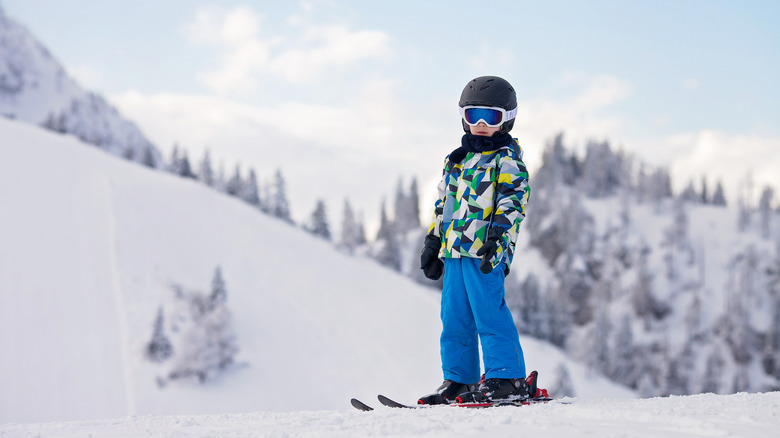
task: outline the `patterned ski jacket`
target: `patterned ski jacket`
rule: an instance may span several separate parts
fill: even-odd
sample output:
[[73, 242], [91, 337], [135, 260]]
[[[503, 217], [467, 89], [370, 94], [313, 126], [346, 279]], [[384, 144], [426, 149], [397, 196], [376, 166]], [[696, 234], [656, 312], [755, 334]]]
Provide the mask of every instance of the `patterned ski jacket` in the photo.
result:
[[442, 179], [438, 186], [438, 198], [435, 204], [434, 219], [427, 231], [442, 238], [440, 257], [450, 258], [469, 257], [478, 258], [476, 253], [483, 245], [490, 227], [499, 227], [503, 232], [494, 267], [505, 261], [505, 274], [508, 274], [520, 225], [525, 216], [525, 207], [530, 195], [528, 172], [522, 160], [523, 152], [515, 138], [510, 144], [495, 151], [483, 152], [469, 152], [459, 164], [451, 162], [448, 155], [445, 161]]

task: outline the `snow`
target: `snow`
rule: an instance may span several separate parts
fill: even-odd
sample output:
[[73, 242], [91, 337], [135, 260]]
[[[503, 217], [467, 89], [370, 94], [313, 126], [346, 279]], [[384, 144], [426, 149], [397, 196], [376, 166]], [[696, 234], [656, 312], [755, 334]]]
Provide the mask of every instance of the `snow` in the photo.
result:
[[161, 154], [145, 137], [135, 124], [126, 120], [102, 97], [83, 89], [68, 74], [65, 69], [48, 49], [41, 44], [31, 32], [4, 13], [0, 4], [0, 116], [24, 121], [37, 125], [48, 123], [51, 129], [72, 134], [119, 156], [132, 152], [135, 161], [141, 161], [147, 148], [157, 164], [161, 162]]
[[[328, 243], [198, 183], [118, 159], [78, 140], [23, 123], [0, 118], [0, 352], [0, 423], [113, 419], [130, 415], [219, 414], [265, 411], [278, 412], [344, 409], [351, 397], [370, 399], [389, 388], [398, 399], [413, 400], [442, 382], [438, 352], [439, 294], [365, 258], [345, 255]], [[238, 344], [237, 366], [207, 383], [173, 382], [159, 389], [156, 378], [166, 375], [166, 367], [146, 361], [142, 351], [151, 338], [159, 307], [169, 316], [174, 304], [174, 284], [187, 290], [207, 290], [216, 266], [222, 269]], [[522, 338], [528, 369], [538, 369], [542, 386], [552, 386], [564, 366], [580, 399], [633, 397], [633, 393], [596, 376], [556, 348], [532, 339]]]
[[555, 404], [483, 409], [466, 409], [446, 407], [412, 410], [379, 407], [370, 413], [347, 409], [324, 411], [306, 411], [279, 413], [263, 412], [224, 415], [134, 416], [110, 420], [94, 421], [0, 425], [0, 436], [23, 437], [56, 436], [61, 438], [90, 436], [133, 437], [190, 437], [213, 436], [258, 437], [410, 437], [537, 436], [549, 438], [566, 437], [663, 437], [668, 438], [713, 436], [776, 437], [780, 419], [780, 393], [754, 394], [741, 393], [733, 395], [706, 394], [680, 397], [627, 400], [599, 400], [577, 401], [572, 404]]

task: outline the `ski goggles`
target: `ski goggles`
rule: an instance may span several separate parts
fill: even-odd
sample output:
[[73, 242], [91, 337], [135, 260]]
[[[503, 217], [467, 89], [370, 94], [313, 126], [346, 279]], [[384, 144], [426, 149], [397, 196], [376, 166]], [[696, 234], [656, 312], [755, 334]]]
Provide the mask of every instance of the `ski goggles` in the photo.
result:
[[504, 123], [515, 118], [517, 113], [517, 108], [509, 111], [499, 107], [475, 106], [466, 106], [464, 107], [460, 107], [460, 113], [463, 120], [470, 126], [474, 126], [483, 121], [488, 127], [496, 127], [500, 126]]

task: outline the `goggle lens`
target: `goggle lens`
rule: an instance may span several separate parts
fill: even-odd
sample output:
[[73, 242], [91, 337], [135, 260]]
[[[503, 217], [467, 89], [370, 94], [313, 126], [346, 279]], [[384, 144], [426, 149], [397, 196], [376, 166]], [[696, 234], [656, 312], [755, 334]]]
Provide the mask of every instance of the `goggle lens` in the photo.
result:
[[476, 125], [482, 119], [487, 125], [492, 127], [500, 125], [503, 120], [503, 116], [502, 112], [495, 109], [487, 108], [466, 108], [463, 113], [463, 117], [466, 122], [471, 125]]

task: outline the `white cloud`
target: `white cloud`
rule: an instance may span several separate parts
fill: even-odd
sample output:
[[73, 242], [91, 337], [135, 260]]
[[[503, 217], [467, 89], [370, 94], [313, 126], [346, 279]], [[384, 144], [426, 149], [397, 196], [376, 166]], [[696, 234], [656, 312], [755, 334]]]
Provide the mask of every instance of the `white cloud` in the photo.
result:
[[[276, 24], [283, 27], [275, 30], [273, 37], [263, 32], [264, 18], [250, 7], [243, 6], [227, 10], [217, 7], [200, 8], [193, 19], [181, 29], [193, 44], [217, 49], [216, 60], [218, 67], [214, 70], [200, 74], [199, 79], [220, 95], [253, 93], [261, 86], [264, 74], [293, 83], [310, 83], [320, 80], [325, 73], [344, 71], [365, 60], [382, 61], [392, 56], [389, 37], [385, 32], [374, 30], [354, 30], [343, 24], [322, 24], [310, 22], [298, 15]], [[312, 4], [304, 3], [303, 8], [313, 8]]]
[[567, 144], [581, 146], [588, 140], [613, 138], [624, 134], [628, 123], [622, 115], [611, 110], [612, 106], [628, 98], [632, 90], [632, 84], [622, 79], [607, 75], [588, 76], [581, 74], [566, 74], [559, 79], [560, 86], [575, 84], [575, 90], [565, 98], [557, 99], [546, 97], [540, 97], [518, 100], [518, 113], [515, 123], [513, 133], [525, 148], [529, 167], [532, 171], [540, 164], [544, 143], [558, 132], [565, 132]]
[[[676, 154], [671, 168], [673, 179], [679, 191], [692, 180], [697, 184], [703, 176], [712, 185], [718, 180], [722, 181], [730, 202], [735, 202], [746, 181], [750, 178], [757, 187], [768, 185], [780, 188], [780, 138], [776, 138], [749, 134], [737, 134], [714, 130], [703, 130], [696, 132], [678, 134], [666, 140], [666, 147], [675, 150]], [[754, 190], [749, 201], [755, 203], [760, 195], [760, 190]]]
[[[306, 102], [281, 102], [271, 106], [251, 105], [220, 97], [169, 93], [152, 95], [130, 92], [112, 95], [111, 100], [159, 146], [167, 158], [174, 142], [187, 149], [192, 159], [199, 160], [207, 147], [217, 161], [224, 160], [228, 171], [237, 163], [242, 163], [242, 168], [254, 167], [262, 179], [279, 167], [286, 174], [296, 220], [304, 220], [317, 199], [324, 199], [334, 208], [338, 209], [346, 196], [358, 208], [367, 212], [368, 227], [372, 228], [382, 195], [391, 196], [400, 176], [405, 178], [438, 176], [444, 155], [454, 148], [453, 144], [459, 137], [456, 123], [443, 129], [421, 125], [403, 118], [404, 112], [393, 110], [401, 106], [395, 97], [396, 86], [393, 81], [377, 78], [363, 83], [356, 99], [339, 107]], [[450, 137], [443, 135], [445, 131], [455, 134]], [[430, 193], [422, 193], [426, 201]]]

